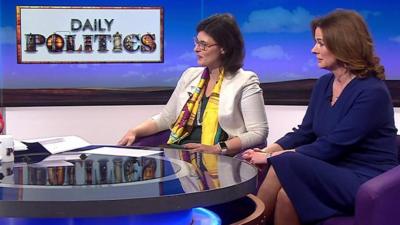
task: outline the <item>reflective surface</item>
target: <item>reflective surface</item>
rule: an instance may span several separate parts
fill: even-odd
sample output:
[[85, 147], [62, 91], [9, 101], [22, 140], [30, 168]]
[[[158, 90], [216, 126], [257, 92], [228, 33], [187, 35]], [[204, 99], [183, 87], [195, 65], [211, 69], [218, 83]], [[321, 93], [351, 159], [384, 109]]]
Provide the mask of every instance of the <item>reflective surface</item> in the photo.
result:
[[[98, 155], [90, 154], [84, 160], [80, 159], [76, 159], [49, 161], [43, 161], [39, 163], [7, 164], [3, 166], [10, 168], [7, 175], [14, 175], [13, 179], [4, 180], [3, 184], [31, 185], [44, 186], [70, 186], [93, 185], [108, 184], [133, 183], [146, 180], [157, 179], [172, 175], [181, 170], [179, 165], [164, 159], [149, 157], [134, 157], [114, 156]], [[171, 166], [174, 164], [175, 171], [163, 170], [164, 166]]]
[[[0, 168], [0, 199], [5, 201], [0, 201], [0, 215], [7, 215], [7, 211], [15, 216], [11, 211], [9, 204], [16, 203], [15, 207], [21, 208], [21, 202], [34, 202], [49, 205], [51, 211], [63, 210], [62, 214], [74, 215], [81, 214], [78, 207], [68, 209], [68, 202], [72, 204], [81, 203], [91, 207], [96, 206], [99, 212], [92, 215], [100, 214], [101, 207], [105, 206], [103, 210], [111, 215], [117, 215], [124, 210], [110, 209], [111, 204], [120, 205], [114, 200], [129, 201], [133, 204], [141, 205], [125, 211], [133, 213], [146, 213], [161, 212], [171, 209], [180, 209], [217, 204], [230, 199], [235, 199], [255, 190], [255, 183], [257, 171], [253, 166], [234, 158], [218, 155], [197, 153], [173, 149], [150, 149], [154, 150], [164, 150], [158, 154], [144, 157], [132, 157], [89, 154], [84, 157], [80, 154], [66, 153], [60, 158], [54, 155], [46, 158], [40, 155], [41, 162], [37, 160], [32, 156], [19, 156], [18, 163], [1, 163]], [[187, 197], [192, 194], [190, 201], [186, 201]], [[109, 201], [104, 204], [100, 201]]]

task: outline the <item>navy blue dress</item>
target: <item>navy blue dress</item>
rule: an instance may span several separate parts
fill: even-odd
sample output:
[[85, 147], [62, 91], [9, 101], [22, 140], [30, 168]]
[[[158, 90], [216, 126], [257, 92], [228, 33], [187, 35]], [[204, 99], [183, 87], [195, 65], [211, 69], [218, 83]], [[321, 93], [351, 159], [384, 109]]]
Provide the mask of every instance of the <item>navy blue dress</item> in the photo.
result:
[[288, 152], [268, 159], [269, 163], [274, 168], [283, 188], [292, 202], [303, 224], [315, 223], [324, 219], [337, 215], [353, 214], [356, 194], [360, 185], [366, 181], [397, 165], [397, 150], [395, 142], [397, 130], [394, 124], [394, 114], [390, 94], [384, 82], [374, 77], [362, 79], [353, 79], [344, 89], [335, 104], [331, 107], [332, 90], [334, 75], [328, 74], [321, 77], [317, 82], [313, 90], [309, 105], [301, 125], [275, 142], [285, 149], [296, 149], [296, 152]]

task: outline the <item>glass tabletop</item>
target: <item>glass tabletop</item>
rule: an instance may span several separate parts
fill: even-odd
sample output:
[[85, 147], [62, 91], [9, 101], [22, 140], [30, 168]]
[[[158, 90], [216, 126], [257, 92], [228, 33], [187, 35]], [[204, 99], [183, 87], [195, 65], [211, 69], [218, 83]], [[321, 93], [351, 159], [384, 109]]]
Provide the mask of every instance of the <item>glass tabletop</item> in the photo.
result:
[[150, 150], [162, 150], [156, 154], [140, 157], [91, 154], [83, 155], [79, 153], [68, 152], [50, 156], [37, 154], [35, 156], [23, 155], [16, 157], [16, 163], [1, 163], [0, 168], [0, 200], [23, 201], [87, 201], [150, 198], [218, 190], [239, 185], [248, 182], [253, 182], [257, 174], [257, 169], [251, 165], [235, 158], [220, 155], [200, 153], [174, 149], [146, 148]]

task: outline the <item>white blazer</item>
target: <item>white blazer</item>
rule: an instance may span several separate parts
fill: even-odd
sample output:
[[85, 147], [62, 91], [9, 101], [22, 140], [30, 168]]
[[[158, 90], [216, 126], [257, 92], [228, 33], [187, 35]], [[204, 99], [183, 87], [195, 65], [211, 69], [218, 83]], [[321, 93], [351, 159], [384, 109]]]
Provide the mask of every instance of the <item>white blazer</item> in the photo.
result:
[[[234, 74], [226, 73], [221, 87], [219, 105], [218, 120], [221, 127], [230, 137], [228, 138], [239, 137], [242, 145], [242, 149], [244, 149], [258, 145], [265, 144], [268, 133], [268, 128], [267, 119], [265, 111], [262, 90], [259, 85], [259, 80], [257, 75], [253, 72], [240, 69]], [[184, 71], [175, 89], [168, 102], [160, 113], [152, 117], [158, 126], [160, 130], [165, 130], [171, 128], [175, 122], [178, 116], [193, 90], [197, 85], [201, 77], [204, 67], [192, 67]]]

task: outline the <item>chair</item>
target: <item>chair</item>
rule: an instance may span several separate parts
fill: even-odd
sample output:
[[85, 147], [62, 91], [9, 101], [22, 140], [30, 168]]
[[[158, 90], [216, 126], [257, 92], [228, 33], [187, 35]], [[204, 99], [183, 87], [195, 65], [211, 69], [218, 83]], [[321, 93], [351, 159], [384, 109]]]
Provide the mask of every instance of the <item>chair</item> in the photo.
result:
[[133, 146], [142, 147], [153, 147], [158, 146], [164, 144], [166, 144], [168, 140], [170, 134], [170, 130], [164, 130], [152, 135], [144, 137], [137, 138], [137, 139], [133, 144]]
[[[164, 144], [166, 144], [168, 140], [170, 134], [170, 130], [164, 130], [152, 135], [144, 137], [137, 138], [137, 139], [133, 144], [133, 146], [142, 147], [154, 146], [158, 146]], [[265, 144], [261, 144], [259, 145], [253, 147], [255, 148], [263, 148], [267, 145]], [[240, 153], [236, 156], [239, 157], [240, 157]]]
[[232, 225], [260, 225], [265, 224], [266, 219], [265, 210], [265, 206], [264, 204], [258, 197], [251, 194], [248, 194], [247, 197], [252, 200], [255, 206], [254, 205], [254, 210], [251, 214], [244, 218], [231, 224]]
[[[323, 222], [322, 225], [396, 225], [400, 224], [400, 166], [398, 166], [362, 184], [356, 196], [355, 215], [346, 217], [333, 217]], [[397, 135], [397, 139], [396, 141], [399, 152], [399, 162], [400, 160], [400, 135]]]
[[261, 225], [265, 224], [266, 218], [264, 211], [265, 211], [265, 206], [263, 202], [256, 196], [252, 194], [249, 194], [245, 196], [236, 200], [216, 205], [204, 207], [210, 210], [217, 214], [221, 219], [221, 225]]

